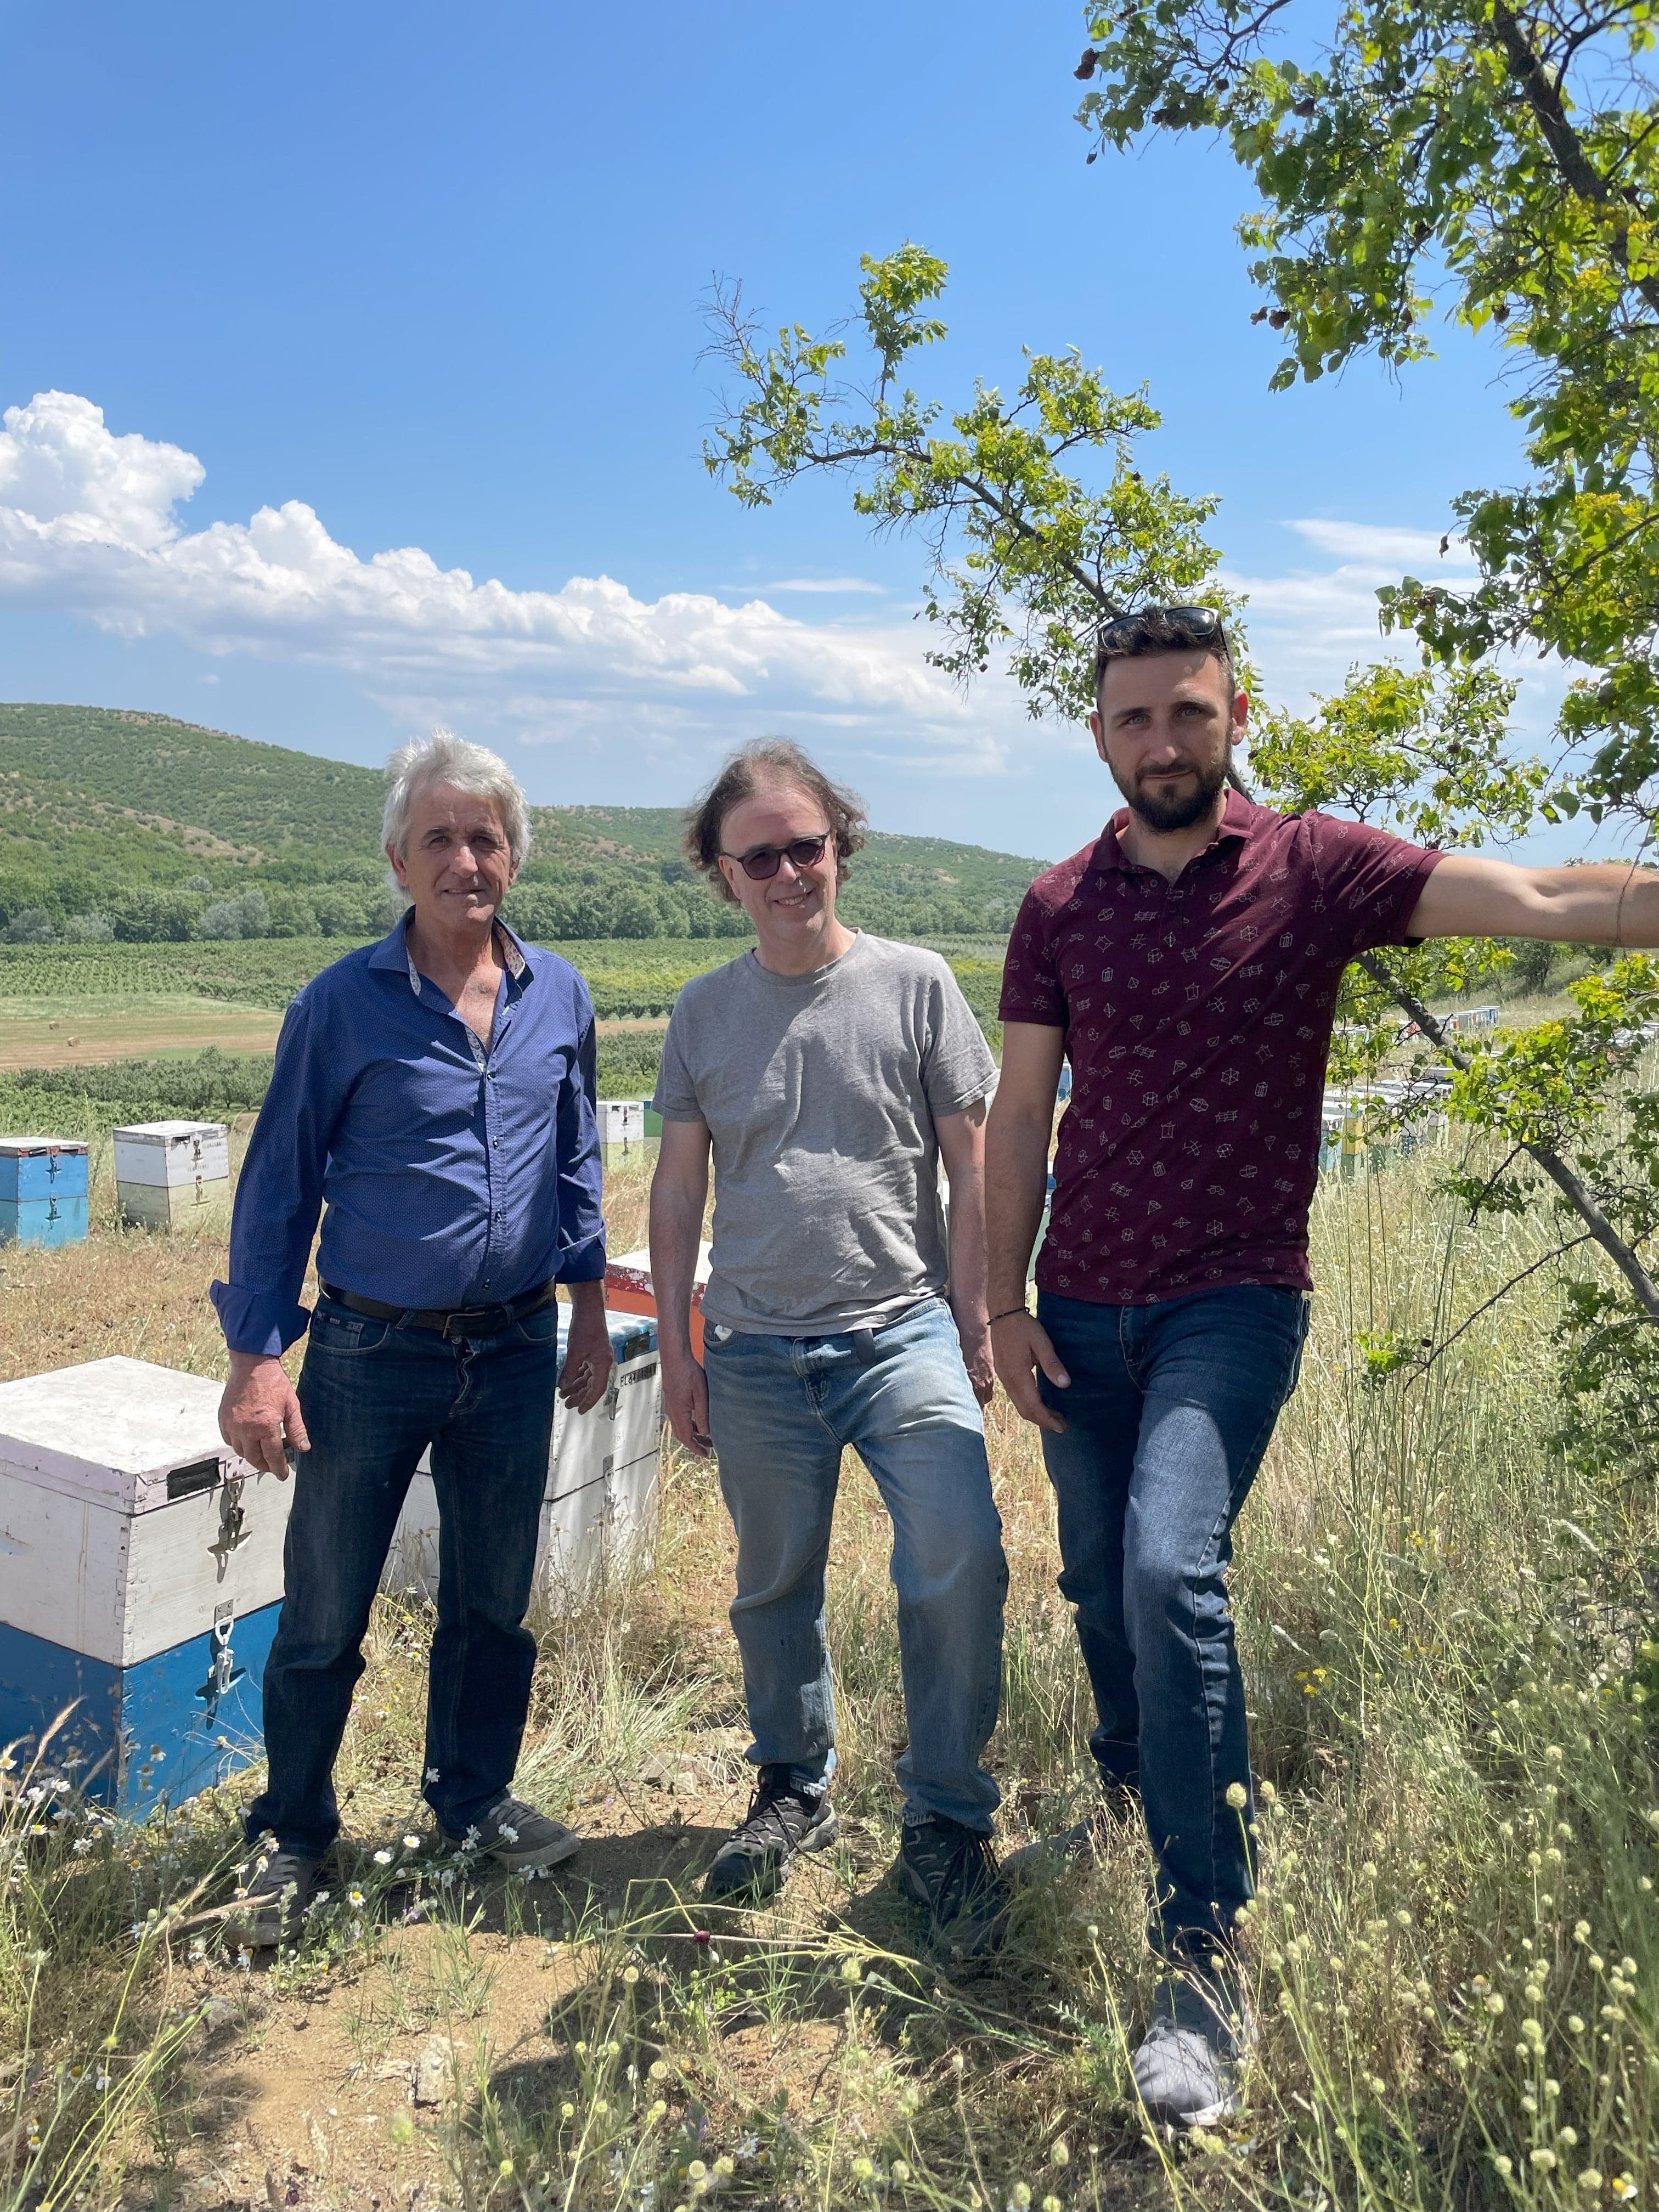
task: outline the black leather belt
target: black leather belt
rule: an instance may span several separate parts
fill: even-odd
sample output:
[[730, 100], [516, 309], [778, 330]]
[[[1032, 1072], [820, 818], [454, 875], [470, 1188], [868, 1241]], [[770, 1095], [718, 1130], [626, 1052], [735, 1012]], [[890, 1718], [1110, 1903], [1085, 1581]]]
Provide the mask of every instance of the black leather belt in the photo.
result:
[[552, 1279], [507, 1303], [481, 1308], [417, 1310], [389, 1304], [344, 1291], [319, 1279], [319, 1289], [327, 1298], [363, 1316], [428, 1331], [444, 1336], [486, 1336], [500, 1333], [552, 1300], [556, 1293], [556, 1284]]

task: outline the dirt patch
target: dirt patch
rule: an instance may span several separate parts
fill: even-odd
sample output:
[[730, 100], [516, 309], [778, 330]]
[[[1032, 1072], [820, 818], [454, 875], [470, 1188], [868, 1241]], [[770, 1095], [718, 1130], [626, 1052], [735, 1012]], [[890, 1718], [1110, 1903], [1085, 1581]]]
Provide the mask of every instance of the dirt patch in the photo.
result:
[[273, 1050], [283, 1018], [275, 1012], [194, 998], [180, 998], [105, 1006], [94, 999], [57, 1015], [33, 1006], [27, 1014], [0, 1010], [0, 1070], [89, 1066], [119, 1059], [190, 1053], [214, 1045], [226, 1050], [266, 1051]]

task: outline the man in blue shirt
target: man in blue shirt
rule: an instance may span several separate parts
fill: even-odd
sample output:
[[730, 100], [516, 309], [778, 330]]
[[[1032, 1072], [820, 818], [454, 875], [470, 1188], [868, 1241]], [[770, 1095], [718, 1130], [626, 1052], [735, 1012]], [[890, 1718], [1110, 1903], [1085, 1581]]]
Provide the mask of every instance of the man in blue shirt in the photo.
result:
[[[592, 1011], [584, 979], [558, 957], [523, 945], [495, 917], [529, 844], [528, 810], [515, 779], [495, 756], [441, 731], [398, 754], [384, 821], [386, 852], [411, 909], [381, 944], [352, 952], [313, 979], [291, 1005], [236, 1198], [228, 1281], [212, 1285], [232, 1363], [220, 1419], [226, 1442], [255, 1466], [297, 1480], [285, 1552], [285, 1597], [263, 1686], [269, 1784], [247, 1813], [243, 1940], [273, 1944], [290, 1932], [316, 1890], [322, 1859], [341, 1826], [331, 1776], [363, 1662], [359, 1647], [410, 1480], [428, 1446], [441, 1520], [438, 1619], [430, 1659], [424, 1792], [443, 1832], [514, 1869], [554, 1864], [578, 1849], [578, 1837], [511, 1795], [537, 1650], [525, 1627], [556, 1393], [578, 1413], [597, 1403], [610, 1376]], [[298, 1301], [320, 1208], [319, 1298], [309, 1313]], [[573, 1312], [562, 1382], [555, 1285], [568, 1284]], [[279, 1357], [309, 1326], [297, 1392]]]

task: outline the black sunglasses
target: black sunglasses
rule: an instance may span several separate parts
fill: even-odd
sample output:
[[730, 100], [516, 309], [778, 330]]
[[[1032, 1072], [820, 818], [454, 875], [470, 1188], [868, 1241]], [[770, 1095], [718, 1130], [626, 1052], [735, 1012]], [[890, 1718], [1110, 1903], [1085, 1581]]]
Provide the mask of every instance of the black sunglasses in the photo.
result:
[[1109, 619], [1097, 631], [1097, 654], [1106, 655], [1134, 641], [1140, 628], [1149, 618], [1179, 625], [1191, 633], [1192, 642], [1198, 643], [1224, 635], [1222, 617], [1214, 608], [1205, 605], [1152, 605]]
[[757, 881], [769, 880], [776, 875], [781, 860], [786, 855], [798, 871], [816, 866], [823, 858], [830, 834], [826, 832], [812, 838], [798, 838], [782, 848], [760, 847], [744, 855], [722, 854], [740, 865], [748, 877]]

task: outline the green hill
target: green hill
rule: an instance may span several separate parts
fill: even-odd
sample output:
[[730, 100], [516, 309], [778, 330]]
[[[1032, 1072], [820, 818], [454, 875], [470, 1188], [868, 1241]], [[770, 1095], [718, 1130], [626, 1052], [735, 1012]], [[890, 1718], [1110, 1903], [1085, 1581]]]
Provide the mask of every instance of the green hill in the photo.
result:
[[[0, 934], [28, 942], [82, 938], [167, 942], [205, 936], [362, 937], [382, 928], [393, 905], [377, 849], [385, 778], [377, 771], [126, 709], [0, 704]], [[676, 808], [538, 807], [536, 845], [507, 912], [531, 935], [553, 939], [745, 934], [741, 915], [714, 900], [678, 854], [679, 813]], [[981, 936], [1005, 933], [1039, 862], [940, 840], [878, 834], [854, 864], [842, 908], [851, 921], [904, 936]]]

